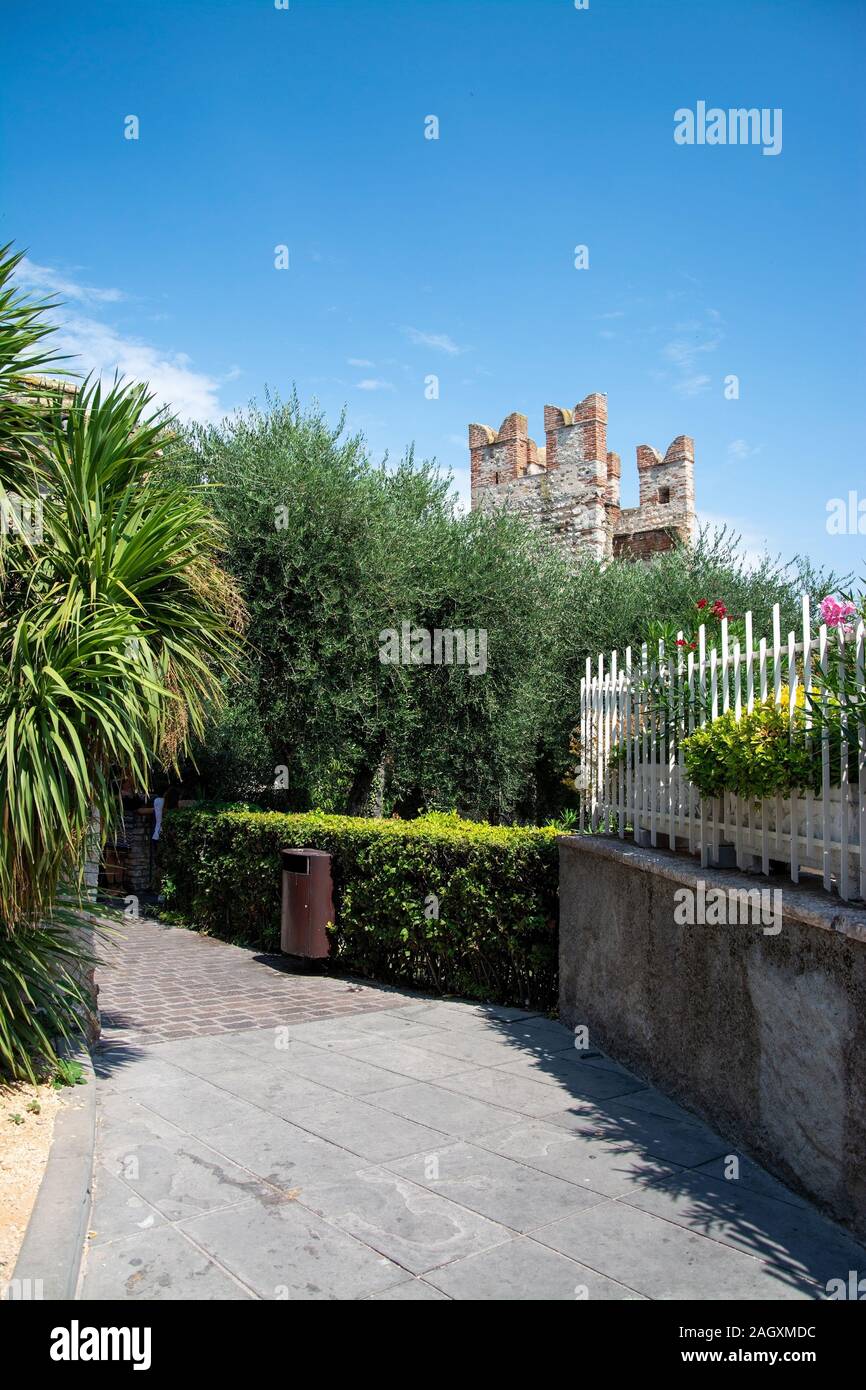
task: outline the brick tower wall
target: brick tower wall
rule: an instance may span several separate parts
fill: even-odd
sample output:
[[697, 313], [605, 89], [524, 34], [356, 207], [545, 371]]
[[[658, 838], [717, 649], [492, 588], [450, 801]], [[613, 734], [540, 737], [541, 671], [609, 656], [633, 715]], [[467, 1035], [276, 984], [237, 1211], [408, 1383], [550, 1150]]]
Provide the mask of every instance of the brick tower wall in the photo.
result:
[[605, 395], [591, 394], [571, 410], [549, 405], [544, 410], [545, 446], [539, 450], [528, 434], [527, 417], [517, 412], [506, 417], [498, 432], [478, 423], [469, 426], [472, 508], [484, 510], [506, 508], [527, 521], [554, 543], [573, 553], [588, 554], [598, 559], [623, 556], [642, 559], [692, 539], [695, 525], [694, 448], [692, 439], [678, 435], [663, 457], [648, 444], [637, 447], [637, 461], [640, 484], [640, 506], [623, 510], [620, 505], [620, 456], [607, 451], [607, 401]]
[[[571, 550], [588, 552], [602, 558], [611, 551], [606, 502], [608, 483], [606, 439], [607, 411], [605, 397], [594, 394], [570, 411], [551, 406], [544, 407], [546, 443], [543, 452], [526, 435], [526, 416], [508, 416], [497, 433], [482, 425], [469, 426], [473, 509], [507, 508], [543, 532], [552, 542]], [[513, 420], [520, 421], [523, 434], [515, 446], [512, 436]]]

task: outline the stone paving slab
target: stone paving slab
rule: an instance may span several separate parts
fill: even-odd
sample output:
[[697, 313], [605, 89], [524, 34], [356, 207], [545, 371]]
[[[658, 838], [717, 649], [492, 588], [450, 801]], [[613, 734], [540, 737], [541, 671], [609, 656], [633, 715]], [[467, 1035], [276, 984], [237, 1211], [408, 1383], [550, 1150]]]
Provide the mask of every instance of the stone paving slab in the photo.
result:
[[468, 1074], [474, 1070], [471, 1063], [434, 1053], [419, 1046], [395, 1040], [373, 1042], [366, 1046], [353, 1049], [351, 1056], [381, 1068], [394, 1071], [401, 1077], [422, 1081], [436, 1081]]
[[446, 1089], [442, 1084], [417, 1082], [368, 1097], [370, 1103], [416, 1124], [426, 1124], [445, 1134], [463, 1138], [495, 1128], [507, 1122], [512, 1112], [465, 1095], [458, 1091]]
[[[809, 1207], [808, 1201], [786, 1187], [777, 1179], [773, 1177], [752, 1160], [740, 1156], [738, 1166], [738, 1188], [756, 1192], [799, 1207]], [[727, 1161], [724, 1155], [696, 1167], [693, 1171], [718, 1180], [727, 1180], [726, 1175]]]
[[253, 1293], [217, 1265], [206, 1252], [188, 1239], [178, 1228], [167, 1226], [162, 1229], [108, 1243], [89, 1250], [83, 1297], [95, 1300], [116, 1300], [164, 1301], [182, 1298], [186, 1300], [243, 1300], [254, 1297]]
[[511, 1074], [510, 1068], [488, 1067], [462, 1071], [439, 1078], [440, 1084], [446, 1089], [530, 1116], [539, 1117], [568, 1110], [573, 1102], [566, 1090], [543, 1085], [534, 1080]]
[[91, 1247], [137, 1234], [167, 1224], [167, 1218], [134, 1190], [129, 1183], [118, 1177], [104, 1164], [97, 1164], [94, 1174], [94, 1201], [98, 1200], [98, 1228], [91, 1223], [88, 1239]]
[[518, 1232], [533, 1230], [569, 1213], [606, 1200], [604, 1196], [469, 1143], [461, 1143], [442, 1148], [435, 1154], [435, 1163], [431, 1164], [429, 1155], [421, 1154], [388, 1165], [392, 1171], [412, 1180]]
[[684, 1172], [668, 1178], [659, 1177], [624, 1194], [623, 1202], [747, 1253], [769, 1259], [779, 1268], [788, 1267], [795, 1273], [818, 1280], [824, 1286], [842, 1267], [859, 1269], [863, 1251], [856, 1241], [839, 1230], [828, 1229], [826, 1221], [807, 1205], [798, 1206], [743, 1188], [737, 1183], [710, 1179], [703, 1173]]
[[[124, 1028], [109, 1028], [99, 1053], [96, 1192], [80, 1297], [110, 1299], [370, 1299], [371, 1301], [440, 1301], [444, 1299], [793, 1299], [823, 1298], [827, 1280], [866, 1267], [866, 1252], [807, 1203], [741, 1155], [741, 1181], [725, 1181], [725, 1161], [734, 1150], [700, 1121], [601, 1054], [583, 1057], [571, 1046], [571, 1035], [551, 1020], [512, 1009], [419, 998], [331, 977], [290, 976], [267, 959], [196, 935], [138, 923], [117, 956], [126, 992]], [[209, 1000], [188, 1033], [175, 1003], [180, 978], [184, 994]], [[103, 998], [124, 999], [119, 981], [100, 971]], [[262, 1013], [249, 1001], [261, 980]]]
[[275, 1187], [293, 1192], [303, 1187], [305, 1183], [327, 1183], [350, 1177], [357, 1172], [362, 1161], [357, 1154], [273, 1115], [264, 1113], [254, 1128], [246, 1129], [231, 1125], [211, 1131], [202, 1137], [210, 1147]]
[[557, 1086], [571, 1097], [592, 1101], [626, 1095], [645, 1088], [643, 1082], [624, 1073], [592, 1066], [579, 1060], [572, 1051], [549, 1056], [532, 1053], [508, 1063], [504, 1069], [508, 1074], [523, 1077], [551, 1087]]
[[[392, 1286], [406, 1273], [405, 1269], [350, 1234], [326, 1222], [298, 1203], [287, 1201], [277, 1206], [249, 1205], [188, 1220], [179, 1229], [224, 1269], [230, 1269], [250, 1291], [260, 1298], [300, 1300], [359, 1299]], [[179, 1288], [175, 1296], [183, 1297], [183, 1288]]]
[[441, 1131], [419, 1123], [399, 1114], [389, 1113], [373, 1103], [336, 1093], [327, 1105], [319, 1104], [296, 1112], [295, 1122], [298, 1126], [342, 1147], [371, 1164], [383, 1163], [417, 1151], [434, 1152], [446, 1139], [446, 1135]]
[[415, 1274], [422, 1274], [510, 1240], [512, 1232], [458, 1201], [452, 1201], [394, 1172], [376, 1166], [359, 1170], [341, 1182], [303, 1189], [303, 1205]]
[[426, 1276], [429, 1282], [452, 1299], [488, 1301], [508, 1300], [523, 1301], [559, 1301], [594, 1300], [645, 1301], [645, 1296], [530, 1239], [518, 1238], [509, 1244], [431, 1272]]
[[448, 1295], [444, 1294], [427, 1282], [419, 1278], [413, 1278], [380, 1293], [372, 1295], [365, 1301], [449, 1301]]
[[692, 1167], [731, 1153], [731, 1146], [695, 1118], [693, 1123], [631, 1108], [617, 1096], [596, 1103], [593, 1108], [584, 1105], [567, 1112], [557, 1112], [547, 1117], [549, 1123], [593, 1143], [597, 1151], [625, 1155], [637, 1153], [643, 1157], [684, 1167]]
[[655, 1300], [697, 1299], [702, 1300], [802, 1300], [820, 1297], [820, 1287], [804, 1276], [733, 1249], [697, 1233], [617, 1201], [611, 1201], [571, 1215], [533, 1233], [536, 1240]]
[[581, 1188], [610, 1197], [621, 1197], [636, 1186], [640, 1187], [654, 1179], [670, 1178], [676, 1171], [689, 1171], [671, 1164], [655, 1161], [642, 1150], [599, 1143], [545, 1122], [515, 1116], [507, 1128], [476, 1137], [474, 1142], [480, 1147], [527, 1165]]
[[504, 1024], [498, 1030], [487, 1025], [483, 1027], [459, 1027], [449, 1032], [441, 1027], [432, 1029], [422, 1038], [415, 1038], [415, 1045], [423, 1049], [466, 1064], [467, 1068], [503, 1066], [516, 1061], [521, 1055], [521, 1049], [516, 1039], [501, 1034], [510, 1025]]

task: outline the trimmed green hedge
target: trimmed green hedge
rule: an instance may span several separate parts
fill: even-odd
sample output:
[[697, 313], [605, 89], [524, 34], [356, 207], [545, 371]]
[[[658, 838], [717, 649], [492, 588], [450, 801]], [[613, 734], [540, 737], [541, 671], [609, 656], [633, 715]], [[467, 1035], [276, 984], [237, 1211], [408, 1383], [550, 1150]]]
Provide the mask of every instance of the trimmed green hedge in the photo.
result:
[[[173, 812], [164, 822], [160, 853], [166, 906], [191, 925], [230, 940], [272, 951], [279, 950], [281, 899], [280, 848], [311, 847], [332, 853], [336, 922], [332, 932], [332, 957], [347, 971], [384, 981], [544, 1009], [554, 1008], [557, 1000], [557, 914], [558, 868], [555, 830], [478, 824], [453, 815], [431, 814], [411, 821], [366, 819], [322, 814], [285, 814], [238, 811], [211, 812], [202, 809]], [[429, 897], [438, 898], [438, 919]]]

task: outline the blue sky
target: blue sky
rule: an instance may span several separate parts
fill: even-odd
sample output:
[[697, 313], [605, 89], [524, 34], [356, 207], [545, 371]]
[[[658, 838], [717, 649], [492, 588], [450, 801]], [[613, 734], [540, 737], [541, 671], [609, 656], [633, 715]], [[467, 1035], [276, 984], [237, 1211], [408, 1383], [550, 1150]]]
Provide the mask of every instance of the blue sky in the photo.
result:
[[[854, 490], [866, 500], [864, 457], [864, 7], [859, 0], [592, 0], [585, 11], [566, 0], [300, 0], [279, 11], [270, 0], [141, 0], [134, 4], [44, 2], [6, 9], [0, 69], [0, 237], [28, 248], [30, 282], [66, 292], [63, 342], [89, 366], [143, 375], [184, 415], [210, 420], [270, 388], [318, 399], [332, 418], [345, 403], [350, 426], [366, 433], [372, 453], [399, 455], [408, 443], [452, 469], [463, 496], [468, 490], [466, 424], [524, 411], [540, 443], [544, 402], [570, 406], [593, 390], [609, 394], [608, 446], [623, 455], [623, 505], [636, 502], [635, 445], [695, 436], [698, 508], [707, 518], [733, 520], [748, 541], [862, 572], [866, 537], [827, 534], [826, 502]], [[783, 146], [775, 158], [755, 146], [677, 146], [673, 138], [675, 110], [707, 106], [783, 109]], [[289, 246], [289, 270], [274, 269], [274, 246]], [[589, 269], [574, 269], [575, 245], [589, 246]], [[139, 140], [124, 139], [126, 116], [139, 117]], [[739, 376], [739, 400], [724, 398], [727, 375]], [[426, 116], [439, 118], [439, 140], [424, 139]], [[425, 377], [439, 376], [439, 400], [425, 398]]]

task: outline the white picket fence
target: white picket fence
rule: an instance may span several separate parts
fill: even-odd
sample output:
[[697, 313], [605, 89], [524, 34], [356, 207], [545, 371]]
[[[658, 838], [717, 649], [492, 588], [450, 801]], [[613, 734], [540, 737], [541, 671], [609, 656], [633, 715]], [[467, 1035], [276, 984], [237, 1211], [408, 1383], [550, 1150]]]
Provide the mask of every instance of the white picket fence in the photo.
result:
[[[788, 865], [792, 881], [799, 882], [802, 871], [820, 873], [824, 888], [847, 900], [866, 897], [866, 727], [842, 711], [840, 741], [841, 785], [831, 787], [831, 755], [827, 725], [810, 717], [809, 708], [827, 709], [819, 676], [842, 658], [838, 634], [822, 625], [813, 636], [809, 599], [803, 597], [801, 631], [782, 640], [779, 607], [774, 607], [772, 637], [754, 642], [752, 613], [745, 614], [745, 642], [729, 636], [727, 619], [722, 619], [719, 645], [708, 650], [705, 626], [699, 628], [697, 651], [648, 651], [645, 643], [636, 661], [629, 647], [622, 662], [615, 651], [606, 662], [600, 654], [595, 672], [589, 659], [581, 687], [579, 790], [581, 832], [633, 833], [636, 842], [655, 847], [663, 835], [669, 848], [700, 854], [702, 867], [723, 862], [722, 846], [740, 868], [769, 872], [772, 860]], [[704, 799], [686, 776], [681, 738], [730, 709], [737, 719], [772, 693], [777, 709], [786, 704], [792, 728], [801, 685], [807, 694], [805, 725], [821, 750], [822, 789], [757, 801], [727, 793], [719, 798]], [[864, 626], [861, 621], [843, 646], [858, 691], [864, 691]], [[664, 701], [650, 698], [654, 682], [665, 685]], [[849, 758], [859, 768], [859, 783], [849, 782]]]

